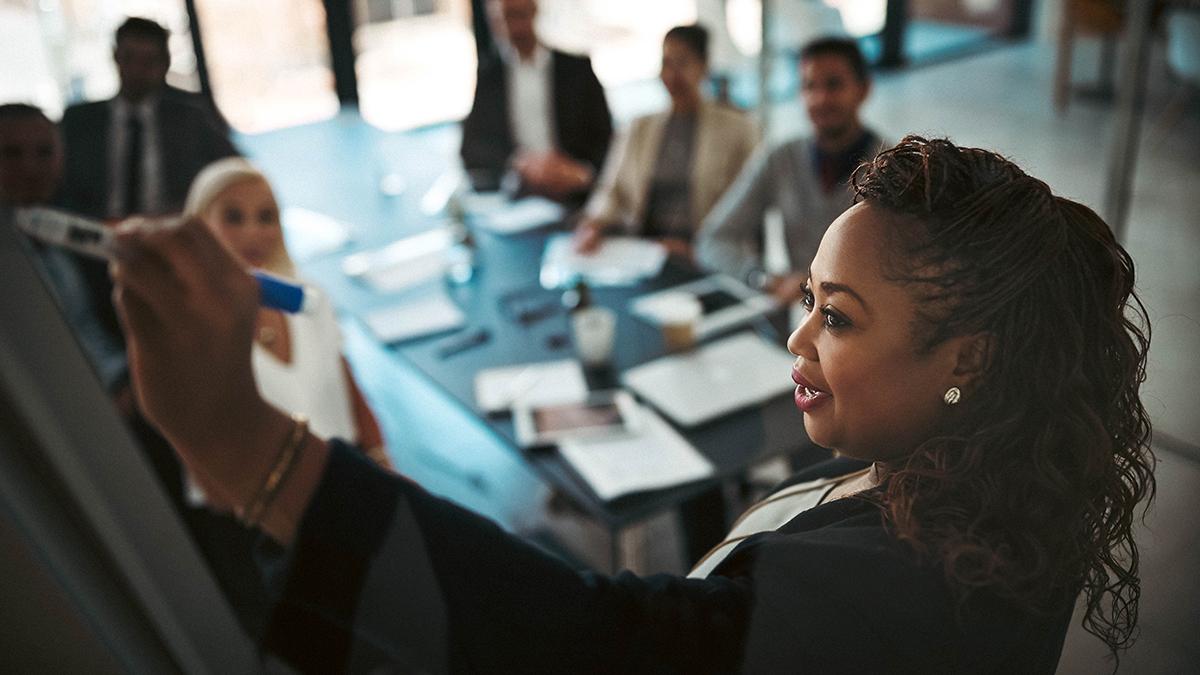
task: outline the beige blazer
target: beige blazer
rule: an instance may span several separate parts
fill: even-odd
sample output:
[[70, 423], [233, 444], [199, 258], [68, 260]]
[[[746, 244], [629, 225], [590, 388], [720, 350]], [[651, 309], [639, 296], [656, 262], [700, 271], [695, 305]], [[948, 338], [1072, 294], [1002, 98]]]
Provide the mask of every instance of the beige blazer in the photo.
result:
[[[619, 137], [607, 157], [596, 188], [585, 208], [585, 214], [608, 225], [620, 227], [631, 234], [640, 233], [644, 219], [646, 203], [669, 111], [637, 118]], [[698, 111], [696, 144], [693, 150], [690, 185], [691, 219], [697, 230], [709, 211], [737, 176], [757, 145], [759, 138], [757, 127], [747, 114], [717, 103], [703, 100]]]

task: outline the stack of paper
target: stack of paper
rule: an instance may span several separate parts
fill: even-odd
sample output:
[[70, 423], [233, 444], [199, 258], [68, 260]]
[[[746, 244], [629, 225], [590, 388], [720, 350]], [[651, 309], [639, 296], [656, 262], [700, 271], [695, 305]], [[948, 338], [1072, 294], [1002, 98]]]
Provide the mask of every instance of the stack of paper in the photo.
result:
[[475, 379], [475, 401], [482, 412], [489, 413], [501, 412], [512, 408], [517, 402], [533, 406], [546, 405], [583, 400], [587, 396], [588, 390], [584, 374], [579, 362], [573, 359], [486, 369], [478, 373]]
[[641, 407], [639, 411], [640, 430], [636, 435], [565, 440], [559, 443], [559, 451], [601, 499], [608, 500], [631, 493], [670, 487], [709, 477], [714, 473], [713, 465], [672, 427], [649, 408]]
[[633, 237], [607, 237], [597, 250], [588, 254], [577, 253], [574, 249], [573, 236], [569, 234], [561, 234], [549, 239], [544, 253], [540, 278], [542, 286], [549, 289], [565, 287], [580, 279], [594, 286], [628, 286], [659, 274], [667, 258], [667, 252], [661, 245], [644, 239]]

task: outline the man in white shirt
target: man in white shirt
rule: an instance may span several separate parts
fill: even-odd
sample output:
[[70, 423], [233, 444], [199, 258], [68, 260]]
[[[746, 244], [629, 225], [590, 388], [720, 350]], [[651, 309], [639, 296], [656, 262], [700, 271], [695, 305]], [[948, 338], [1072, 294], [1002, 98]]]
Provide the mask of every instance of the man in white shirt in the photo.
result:
[[536, 0], [487, 0], [489, 22], [498, 45], [494, 53], [481, 53], [474, 104], [463, 124], [462, 159], [477, 189], [496, 189], [503, 180], [511, 180], [516, 191], [543, 195], [563, 201], [577, 201], [586, 195], [604, 159], [612, 134], [612, 123], [603, 89], [586, 58], [549, 49], [538, 42], [534, 23], [537, 11]]

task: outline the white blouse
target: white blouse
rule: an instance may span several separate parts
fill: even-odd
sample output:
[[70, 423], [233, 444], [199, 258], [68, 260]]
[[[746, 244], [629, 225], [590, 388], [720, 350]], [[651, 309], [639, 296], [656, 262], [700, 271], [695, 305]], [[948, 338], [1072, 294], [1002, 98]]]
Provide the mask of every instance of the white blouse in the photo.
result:
[[260, 393], [266, 401], [285, 412], [307, 416], [312, 433], [324, 438], [336, 437], [350, 442], [357, 441], [351, 394], [341, 362], [342, 339], [332, 308], [323, 295], [311, 312], [300, 314], [285, 314], [291, 349], [291, 363], [283, 363], [266, 348], [255, 342], [252, 352], [252, 365]]
[[866, 473], [869, 468], [852, 474], [831, 478], [825, 478], [793, 485], [773, 493], [752, 506], [739, 517], [724, 540], [707, 553], [688, 574], [688, 578], [705, 578], [745, 539], [756, 534], [775, 530], [789, 522], [801, 513], [821, 504], [838, 484]]

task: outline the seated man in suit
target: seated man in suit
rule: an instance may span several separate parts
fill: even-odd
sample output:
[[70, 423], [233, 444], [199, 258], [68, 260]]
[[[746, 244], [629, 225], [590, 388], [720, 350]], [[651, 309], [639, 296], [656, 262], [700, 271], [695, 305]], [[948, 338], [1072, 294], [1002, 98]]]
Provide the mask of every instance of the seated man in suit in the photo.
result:
[[587, 58], [548, 49], [538, 42], [534, 25], [537, 9], [536, 0], [487, 0], [487, 11], [497, 47], [494, 53], [480, 55], [476, 89], [472, 109], [462, 124], [461, 157], [476, 189], [495, 189], [511, 175], [517, 192], [538, 194], [562, 201], [579, 201], [588, 192], [607, 152], [612, 134], [612, 123], [604, 92]]
[[[886, 144], [860, 121], [859, 110], [870, 92], [870, 77], [864, 57], [853, 39], [825, 38], [808, 43], [801, 51], [799, 65], [803, 101], [813, 133], [758, 152], [703, 222], [696, 243], [698, 261], [706, 267], [737, 277], [752, 286], [771, 293], [781, 303], [791, 303], [801, 296], [808, 266], [826, 229], [852, 202], [853, 194], [847, 183], [858, 163], [873, 158]], [[768, 275], [764, 263], [764, 221], [769, 211], [777, 209], [782, 218], [790, 271], [779, 275]]]
[[[121, 88], [113, 99], [69, 106], [60, 122], [66, 149], [63, 186], [58, 204], [80, 214], [103, 219], [118, 219], [133, 214], [162, 214], [181, 211], [191, 182], [201, 169], [217, 159], [238, 154], [210, 107], [198, 95], [167, 87], [165, 78], [170, 64], [167, 29], [151, 20], [129, 17], [116, 31], [114, 54]], [[108, 330], [117, 338], [121, 334], [110, 300], [111, 286], [105, 265], [89, 260], [81, 260], [81, 269], [92, 292], [93, 302]]]
[[[21, 103], [0, 104], [0, 220], [7, 226], [14, 209], [47, 205], [59, 186], [63, 168], [63, 146], [57, 127], [39, 108]], [[69, 323], [78, 337], [102, 384], [114, 395], [127, 390], [127, 367], [123, 348], [101, 324], [74, 257], [60, 249], [30, 240], [34, 260]], [[119, 402], [126, 411], [132, 404], [132, 396], [128, 394]]]

